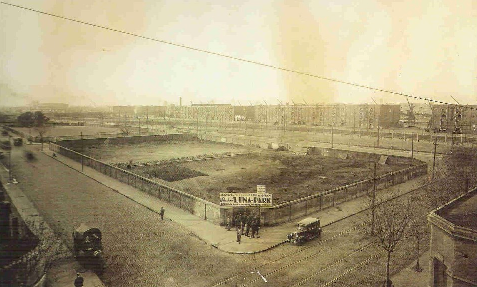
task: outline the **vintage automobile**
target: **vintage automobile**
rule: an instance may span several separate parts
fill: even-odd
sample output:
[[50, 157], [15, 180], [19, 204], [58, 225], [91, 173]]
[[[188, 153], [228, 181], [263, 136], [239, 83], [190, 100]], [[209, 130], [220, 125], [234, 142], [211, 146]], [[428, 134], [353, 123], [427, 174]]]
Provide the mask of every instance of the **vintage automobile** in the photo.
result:
[[89, 268], [98, 273], [102, 273], [104, 268], [104, 261], [102, 257], [103, 253], [102, 242], [102, 235], [100, 229], [94, 227], [90, 227], [83, 223], [73, 232], [74, 250], [74, 255], [80, 263], [84, 265], [87, 268]]
[[304, 243], [320, 236], [322, 230], [320, 226], [320, 219], [311, 217], [309, 217], [302, 220], [297, 223], [297, 231], [291, 233], [287, 236], [290, 243], [300, 245]]

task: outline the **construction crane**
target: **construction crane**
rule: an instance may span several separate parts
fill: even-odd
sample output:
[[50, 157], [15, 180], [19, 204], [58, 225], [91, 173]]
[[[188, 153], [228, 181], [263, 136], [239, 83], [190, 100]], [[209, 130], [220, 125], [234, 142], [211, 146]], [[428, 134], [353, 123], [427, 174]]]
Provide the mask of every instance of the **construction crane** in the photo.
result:
[[431, 131], [433, 127], [433, 107], [430, 101], [427, 101], [428, 104], [430, 108], [431, 114], [431, 116], [428, 122], [427, 128], [426, 130], [427, 132], [431, 132]]
[[416, 122], [416, 119], [414, 111], [414, 104], [410, 103], [409, 99], [406, 97], [407, 102], [409, 107], [409, 110], [407, 114], [407, 123], [408, 127], [410, 127], [415, 126]]

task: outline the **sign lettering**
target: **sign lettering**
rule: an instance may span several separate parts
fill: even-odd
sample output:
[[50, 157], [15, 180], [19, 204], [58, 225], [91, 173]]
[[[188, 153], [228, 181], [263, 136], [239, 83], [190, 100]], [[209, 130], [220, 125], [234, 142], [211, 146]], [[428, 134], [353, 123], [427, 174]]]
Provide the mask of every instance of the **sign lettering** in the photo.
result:
[[266, 193], [260, 192], [262, 193], [220, 193], [220, 206], [255, 206], [272, 207], [272, 194]]

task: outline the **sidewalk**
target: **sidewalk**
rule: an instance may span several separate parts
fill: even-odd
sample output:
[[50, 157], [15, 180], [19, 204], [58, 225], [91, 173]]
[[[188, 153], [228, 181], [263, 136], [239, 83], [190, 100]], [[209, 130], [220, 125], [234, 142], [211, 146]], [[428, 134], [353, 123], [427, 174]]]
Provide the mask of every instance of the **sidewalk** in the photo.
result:
[[416, 264], [416, 261], [414, 261], [408, 266], [395, 275], [391, 277], [391, 279], [395, 287], [413, 286], [414, 287], [429, 287], [429, 251], [425, 251], [420, 257], [420, 266], [423, 270], [420, 272], [416, 272], [414, 268]]
[[[9, 171], [7, 168], [0, 164], [0, 178], [14, 206], [15, 206], [21, 217], [30, 230], [41, 240], [51, 241], [55, 236], [53, 231], [44, 220], [35, 207], [28, 198], [16, 184], [8, 183]], [[46, 280], [47, 286], [56, 287], [61, 287], [72, 286], [76, 277], [76, 272], [80, 272], [84, 280], [84, 287], [104, 287], [102, 282], [94, 272], [84, 270], [77, 261], [73, 259], [72, 255], [63, 243], [58, 242], [60, 251], [69, 257], [56, 262], [46, 273]], [[38, 230], [37, 226], [43, 226], [44, 230]]]
[[[85, 165], [82, 172], [81, 164], [61, 155], [57, 155], [54, 159], [84, 174], [94, 180], [108, 187], [134, 201], [153, 211], [158, 213], [163, 206], [165, 209], [165, 219], [177, 222], [203, 241], [225, 252], [240, 254], [251, 254], [261, 252], [275, 247], [287, 241], [286, 236], [295, 230], [295, 221], [277, 226], [271, 227], [265, 227], [260, 230], [260, 238], [250, 238], [243, 236], [241, 244], [236, 243], [236, 234], [234, 230], [228, 231], [223, 227], [211, 223], [195, 216], [183, 210], [158, 199], [135, 188], [103, 174]], [[322, 227], [346, 217], [359, 211], [365, 206], [365, 198], [358, 198], [353, 200], [340, 204], [333, 208], [329, 208], [316, 213], [309, 214], [309, 216], [321, 218]], [[418, 187], [421, 177], [392, 187], [386, 190], [393, 191], [405, 191]], [[53, 152], [45, 149], [44, 153], [52, 158]]]

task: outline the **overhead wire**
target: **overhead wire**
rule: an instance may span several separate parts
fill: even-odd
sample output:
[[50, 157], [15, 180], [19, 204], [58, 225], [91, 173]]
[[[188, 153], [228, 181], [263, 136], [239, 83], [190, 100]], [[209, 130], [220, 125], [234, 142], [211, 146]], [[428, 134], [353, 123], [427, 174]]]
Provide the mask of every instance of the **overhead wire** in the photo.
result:
[[[156, 42], [194, 51], [198, 52], [247, 63], [269, 68], [281, 71], [333, 82], [370, 90], [377, 92], [379, 92], [401, 96], [409, 98], [447, 105], [454, 105], [456, 104], [437, 100], [431, 98], [416, 96], [409, 94], [385, 89], [381, 88], [377, 88], [365, 85], [323, 76], [316, 75], [311, 73], [291, 69], [246, 59], [198, 48], [193, 47], [168, 41], [121, 30], [100, 25], [59, 15], [42, 11], [27, 7], [6, 2], [0, 1], [1, 4], [37, 13], [65, 20], [118, 33]], [[471, 109], [477, 109], [477, 108], [461, 105], [464, 107]]]

